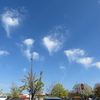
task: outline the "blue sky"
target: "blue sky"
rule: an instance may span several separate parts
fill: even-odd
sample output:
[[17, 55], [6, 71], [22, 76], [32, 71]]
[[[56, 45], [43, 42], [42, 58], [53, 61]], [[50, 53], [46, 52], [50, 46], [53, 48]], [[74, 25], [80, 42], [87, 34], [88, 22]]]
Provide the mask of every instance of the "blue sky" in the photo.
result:
[[43, 71], [43, 82], [45, 83], [44, 92], [46, 92], [46, 88], [53, 82], [60, 83], [64, 86], [65, 89], [72, 90], [73, 86], [77, 83], [86, 83], [92, 87], [94, 87], [94, 84], [100, 82], [100, 0], [11, 0], [7, 1], [1, 0], [0, 3], [0, 89], [3, 89], [3, 93], [10, 93], [10, 86], [13, 80], [18, 86], [23, 85], [18, 79], [23, 79], [26, 74], [30, 71], [30, 67], [31, 63], [30, 58], [33, 57], [33, 70], [38, 76], [40, 71]]

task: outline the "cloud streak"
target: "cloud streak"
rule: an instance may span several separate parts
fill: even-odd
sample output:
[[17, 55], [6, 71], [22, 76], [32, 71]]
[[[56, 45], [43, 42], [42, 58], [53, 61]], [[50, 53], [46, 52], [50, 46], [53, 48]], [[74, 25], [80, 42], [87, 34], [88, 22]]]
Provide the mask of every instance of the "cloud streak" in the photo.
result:
[[[4, 12], [1, 14], [1, 20], [3, 24], [3, 26], [6, 32], [7, 32], [7, 37], [10, 37], [11, 29], [20, 25], [20, 23], [23, 20], [23, 17], [22, 16], [24, 16], [21, 13], [22, 10], [20, 9], [21, 11], [15, 10], [15, 9], [5, 8]], [[23, 9], [23, 8], [22, 8]], [[23, 10], [24, 11], [24, 10]]]

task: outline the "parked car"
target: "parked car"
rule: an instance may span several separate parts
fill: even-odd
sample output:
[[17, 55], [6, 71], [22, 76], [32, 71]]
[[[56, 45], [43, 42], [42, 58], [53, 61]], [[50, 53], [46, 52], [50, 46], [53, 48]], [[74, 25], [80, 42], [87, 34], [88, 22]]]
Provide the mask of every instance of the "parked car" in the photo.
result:
[[7, 96], [0, 96], [0, 100], [6, 100], [7, 98]]
[[42, 100], [61, 100], [61, 98], [55, 97], [47, 97]]

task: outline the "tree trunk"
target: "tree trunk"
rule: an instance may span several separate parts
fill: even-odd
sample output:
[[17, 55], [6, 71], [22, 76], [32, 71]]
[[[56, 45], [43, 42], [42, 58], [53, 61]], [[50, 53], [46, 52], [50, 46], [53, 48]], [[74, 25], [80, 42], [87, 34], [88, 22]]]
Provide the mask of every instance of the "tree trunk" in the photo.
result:
[[34, 93], [32, 93], [31, 100], [35, 100], [34, 97]]

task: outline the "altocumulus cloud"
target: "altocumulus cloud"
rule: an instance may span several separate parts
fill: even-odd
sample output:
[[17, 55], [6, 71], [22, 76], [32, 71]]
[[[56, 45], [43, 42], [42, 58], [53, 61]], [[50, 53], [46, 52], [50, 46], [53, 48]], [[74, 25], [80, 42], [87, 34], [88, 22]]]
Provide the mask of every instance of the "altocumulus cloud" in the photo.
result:
[[19, 11], [14, 9], [9, 8], [5, 8], [3, 13], [1, 15], [1, 20], [3, 24], [3, 26], [5, 30], [7, 33], [7, 37], [10, 37], [11, 29], [20, 25], [20, 23], [23, 19], [24, 18], [22, 14], [21, 13], [21, 12], [25, 12], [24, 8], [21, 8]]

